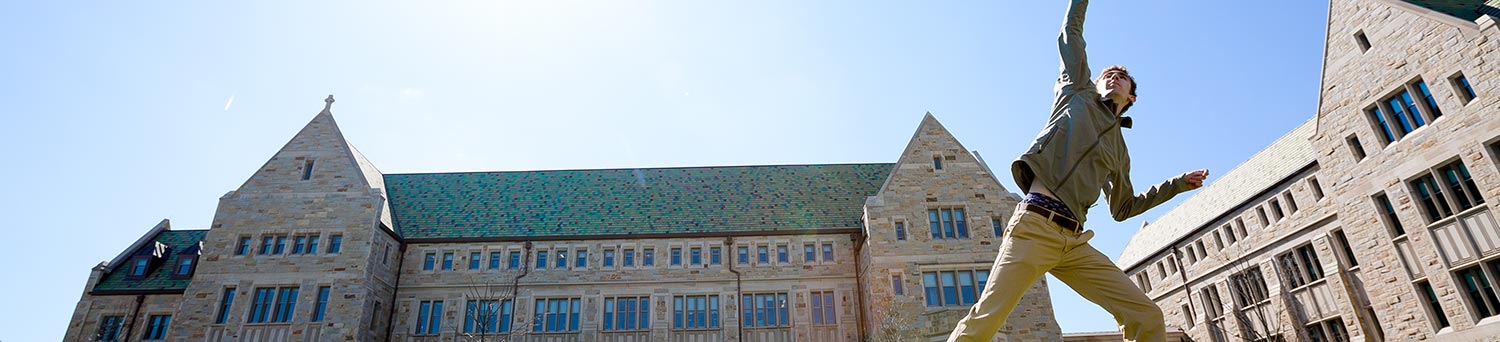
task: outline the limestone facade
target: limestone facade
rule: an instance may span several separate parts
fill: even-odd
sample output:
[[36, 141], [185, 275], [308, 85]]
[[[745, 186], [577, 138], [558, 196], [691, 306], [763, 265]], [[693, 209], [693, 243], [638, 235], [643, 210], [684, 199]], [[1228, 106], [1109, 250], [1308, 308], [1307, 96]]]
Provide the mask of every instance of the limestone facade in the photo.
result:
[[1495, 96], [1500, 77], [1495, 59], [1500, 33], [1491, 14], [1475, 14], [1467, 19], [1427, 4], [1460, 2], [1332, 0], [1317, 116], [1145, 227], [1119, 258], [1121, 267], [1161, 305], [1169, 322], [1199, 341], [1268, 340], [1272, 341], [1383, 340], [1495, 341], [1500, 333], [1500, 306], [1492, 286], [1500, 281], [1500, 225], [1493, 207], [1500, 198], [1500, 103]]

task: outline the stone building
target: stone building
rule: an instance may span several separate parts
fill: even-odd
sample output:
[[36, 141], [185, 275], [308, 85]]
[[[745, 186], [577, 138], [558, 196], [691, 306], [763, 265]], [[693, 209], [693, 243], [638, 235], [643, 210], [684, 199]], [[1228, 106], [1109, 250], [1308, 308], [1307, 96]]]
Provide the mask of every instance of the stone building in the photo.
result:
[[1500, 197], [1500, 61], [1500, 29], [1496, 28], [1497, 1], [1333, 0], [1330, 6], [1320, 98], [1316, 115], [1166, 213], [1144, 225], [1118, 258], [1119, 265], [1165, 310], [1168, 324], [1181, 328], [1195, 341], [1323, 341], [1500, 340], [1500, 302], [1494, 289], [1500, 284], [1500, 225], [1492, 207]]
[[[221, 198], [209, 230], [173, 230], [165, 219], [114, 259], [94, 268], [64, 340], [287, 341], [837, 341], [942, 339], [974, 300], [997, 252], [997, 234], [1018, 201], [975, 154], [968, 152], [932, 115], [926, 115], [895, 163], [399, 174], [382, 174], [344, 139], [327, 106], [244, 183]], [[1044, 280], [1037, 282], [1001, 333], [1014, 340], [1060, 340]]]

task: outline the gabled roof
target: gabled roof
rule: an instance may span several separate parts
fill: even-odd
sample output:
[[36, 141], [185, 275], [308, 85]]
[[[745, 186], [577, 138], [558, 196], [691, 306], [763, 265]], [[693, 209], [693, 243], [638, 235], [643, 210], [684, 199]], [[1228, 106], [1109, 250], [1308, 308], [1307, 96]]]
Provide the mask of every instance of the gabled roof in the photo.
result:
[[1403, 1], [1439, 12], [1470, 21], [1477, 20], [1484, 10], [1494, 11], [1496, 6], [1500, 4], [1500, 0], [1492, 0], [1487, 3], [1485, 0], [1403, 0]]
[[404, 239], [483, 238], [515, 239], [623, 236], [653, 234], [722, 234], [803, 231], [834, 229], [858, 229], [861, 225], [865, 198], [876, 194], [894, 163], [702, 167], [415, 174], [387, 174], [384, 178], [399, 233]]
[[[109, 271], [91, 291], [96, 294], [146, 292], [181, 291], [186, 289], [190, 280], [186, 278], [175, 279], [171, 276], [180, 258], [197, 248], [209, 230], [168, 230], [157, 232], [148, 243], [134, 245], [132, 250], [126, 250], [126, 255], [148, 255], [161, 252], [165, 259], [142, 279], [127, 279], [129, 258], [117, 261], [109, 267]], [[165, 251], [153, 251], [160, 248], [165, 248]]]
[[1145, 260], [1201, 227], [1210, 224], [1221, 215], [1234, 210], [1245, 202], [1312, 163], [1316, 162], [1316, 152], [1310, 140], [1314, 133], [1316, 118], [1312, 118], [1295, 128], [1217, 179], [1211, 182], [1181, 203], [1140, 229], [1125, 246], [1117, 262], [1121, 269], [1128, 269]]

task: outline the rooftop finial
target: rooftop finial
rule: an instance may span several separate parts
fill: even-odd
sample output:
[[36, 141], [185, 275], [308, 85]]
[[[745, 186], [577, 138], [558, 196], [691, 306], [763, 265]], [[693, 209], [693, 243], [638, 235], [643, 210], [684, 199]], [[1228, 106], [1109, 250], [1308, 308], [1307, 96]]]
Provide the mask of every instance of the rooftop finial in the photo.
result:
[[335, 101], [333, 97], [334, 96], [330, 94], [325, 100], [325, 107], [324, 111], [329, 111], [331, 108], [332, 103]]

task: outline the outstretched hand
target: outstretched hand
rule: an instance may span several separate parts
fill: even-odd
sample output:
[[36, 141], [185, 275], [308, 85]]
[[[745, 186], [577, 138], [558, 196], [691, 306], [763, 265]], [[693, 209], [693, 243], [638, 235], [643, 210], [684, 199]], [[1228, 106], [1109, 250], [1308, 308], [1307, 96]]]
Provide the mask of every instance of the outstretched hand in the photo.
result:
[[1203, 184], [1205, 180], [1209, 173], [1208, 169], [1201, 169], [1199, 170], [1192, 171], [1186, 174], [1186, 181], [1190, 187], [1190, 190], [1200, 188]]

